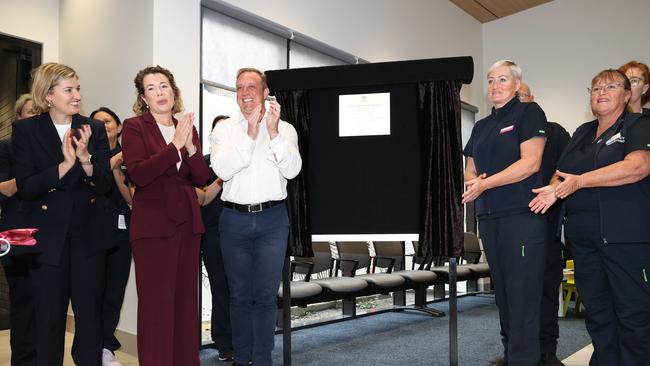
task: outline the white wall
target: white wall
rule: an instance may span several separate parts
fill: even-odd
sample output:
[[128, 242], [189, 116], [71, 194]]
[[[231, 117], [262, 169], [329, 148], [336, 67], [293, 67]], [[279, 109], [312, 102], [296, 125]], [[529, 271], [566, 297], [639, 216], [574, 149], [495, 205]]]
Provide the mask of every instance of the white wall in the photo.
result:
[[196, 124], [198, 129], [200, 74], [200, 0], [153, 0], [153, 63], [167, 68], [172, 72], [181, 91], [186, 112], [193, 112], [197, 114]]
[[43, 44], [43, 63], [57, 61], [59, 57], [59, 0], [2, 0], [0, 15], [0, 32], [16, 37]]
[[135, 98], [135, 89], [133, 80], [138, 70], [152, 63], [153, 51], [152, 39], [153, 35], [153, 0], [132, 1], [128, 0], [61, 0], [60, 29], [61, 50], [59, 62], [66, 64], [74, 68], [79, 75], [82, 92], [83, 113], [87, 115], [98, 107], [103, 106], [110, 108], [123, 120], [133, 115], [132, 108]]
[[473, 56], [475, 65], [474, 83], [463, 87], [461, 95], [464, 101], [477, 106], [482, 105], [483, 98], [482, 57], [482, 27], [480, 23], [450, 2], [439, 0], [411, 0], [407, 1], [385, 0], [351, 0], [309, 1], [279, 0], [271, 2], [264, 0], [225, 0], [233, 5], [239, 7], [340, 49], [373, 62], [428, 58], [460, 56]]
[[530, 86], [537, 101], [545, 111], [548, 119], [560, 123], [571, 133], [583, 122], [593, 119], [589, 106], [587, 90], [594, 75], [606, 68], [616, 68], [633, 58], [650, 64], [650, 47], [648, 43], [647, 18], [650, 13], [650, 0], [556, 0], [521, 13], [484, 24], [483, 29], [484, 70], [488, 69], [495, 60], [506, 58], [513, 59], [522, 66], [524, 79]]

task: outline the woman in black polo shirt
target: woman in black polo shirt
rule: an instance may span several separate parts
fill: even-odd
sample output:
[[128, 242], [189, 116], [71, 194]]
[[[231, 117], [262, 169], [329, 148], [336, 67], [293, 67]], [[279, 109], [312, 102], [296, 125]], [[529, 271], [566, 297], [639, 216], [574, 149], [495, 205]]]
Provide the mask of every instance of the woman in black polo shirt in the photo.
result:
[[466, 190], [461, 200], [464, 204], [475, 200], [480, 233], [490, 267], [503, 332], [504, 356], [494, 359], [490, 364], [503, 365], [535, 365], [540, 359], [539, 334], [540, 308], [545, 250], [546, 221], [544, 217], [531, 213], [527, 205], [534, 196], [531, 190], [542, 185], [539, 171], [545, 143], [546, 116], [537, 103], [521, 103], [515, 95], [521, 83], [521, 68], [512, 61], [504, 60], [495, 63], [487, 73], [488, 95], [494, 106], [490, 115], [476, 123], [464, 151], [467, 161], [465, 172]]
[[625, 111], [631, 95], [631, 83], [621, 71], [609, 69], [601, 72], [593, 78], [590, 89], [592, 110], [597, 119], [584, 124], [577, 129], [559, 161], [557, 170], [550, 185], [534, 191], [540, 194], [530, 203], [533, 211], [545, 211], [557, 198], [564, 198], [565, 223], [564, 233], [571, 245], [576, 271], [575, 276], [577, 288], [586, 310], [586, 325], [593, 342], [594, 351], [590, 365], [649, 365], [650, 339], [650, 176], [650, 116]]
[[618, 70], [625, 74], [630, 81], [631, 87], [631, 96], [628, 105], [628, 111], [636, 113], [650, 114], [650, 109], [644, 107], [650, 99], [650, 70], [646, 64], [636, 61], [631, 61], [619, 67]]

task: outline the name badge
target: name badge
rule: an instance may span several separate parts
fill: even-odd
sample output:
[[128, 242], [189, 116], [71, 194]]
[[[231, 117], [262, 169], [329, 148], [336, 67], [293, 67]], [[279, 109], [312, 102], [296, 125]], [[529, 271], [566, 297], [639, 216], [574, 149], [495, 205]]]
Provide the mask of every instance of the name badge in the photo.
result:
[[622, 137], [620, 132], [618, 132], [606, 141], [605, 143], [607, 146], [611, 145], [615, 143], [623, 143], [625, 142], [625, 138], [623, 135]]
[[514, 130], [514, 125], [510, 125], [510, 126], [505, 127], [500, 130], [499, 134], [503, 134], [510, 131]]

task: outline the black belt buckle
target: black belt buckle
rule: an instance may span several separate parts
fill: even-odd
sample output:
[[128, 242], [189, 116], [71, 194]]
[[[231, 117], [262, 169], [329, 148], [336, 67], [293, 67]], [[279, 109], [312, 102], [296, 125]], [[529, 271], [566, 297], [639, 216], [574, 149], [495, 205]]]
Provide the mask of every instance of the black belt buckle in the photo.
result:
[[259, 204], [253, 205], [249, 205], [248, 208], [248, 212], [251, 213], [261, 212], [263, 210], [263, 206], [260, 202]]

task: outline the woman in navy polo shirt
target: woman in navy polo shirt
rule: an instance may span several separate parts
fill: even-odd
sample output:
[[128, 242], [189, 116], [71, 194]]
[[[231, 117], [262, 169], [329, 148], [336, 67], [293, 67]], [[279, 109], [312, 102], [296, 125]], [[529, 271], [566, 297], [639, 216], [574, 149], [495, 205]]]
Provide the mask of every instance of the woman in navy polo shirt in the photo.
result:
[[650, 116], [625, 111], [632, 93], [630, 80], [621, 71], [609, 69], [601, 72], [593, 78], [590, 90], [592, 112], [598, 119], [584, 124], [577, 129], [558, 163], [558, 170], [548, 186], [535, 191], [540, 194], [530, 203], [533, 211], [544, 211], [558, 198], [564, 198], [565, 236], [570, 243], [575, 262], [577, 287], [586, 310], [586, 325], [593, 342], [594, 350], [590, 365], [650, 365], [650, 200]]
[[618, 68], [618, 70], [625, 74], [630, 81], [631, 87], [631, 96], [628, 105], [628, 111], [638, 113], [650, 114], [650, 108], [643, 108], [650, 100], [650, 70], [646, 64], [636, 61], [630, 61]]
[[504, 356], [490, 361], [495, 365], [536, 365], [540, 357], [539, 334], [540, 310], [545, 252], [546, 219], [529, 211], [528, 204], [534, 196], [532, 189], [542, 186], [539, 171], [545, 143], [546, 116], [537, 103], [521, 103], [515, 95], [521, 83], [521, 68], [512, 61], [504, 60], [495, 63], [487, 73], [488, 95], [494, 106], [491, 114], [476, 123], [464, 151], [467, 160], [465, 172], [466, 190], [462, 197], [462, 202], [467, 203], [475, 200], [480, 233], [490, 267], [503, 332]]

